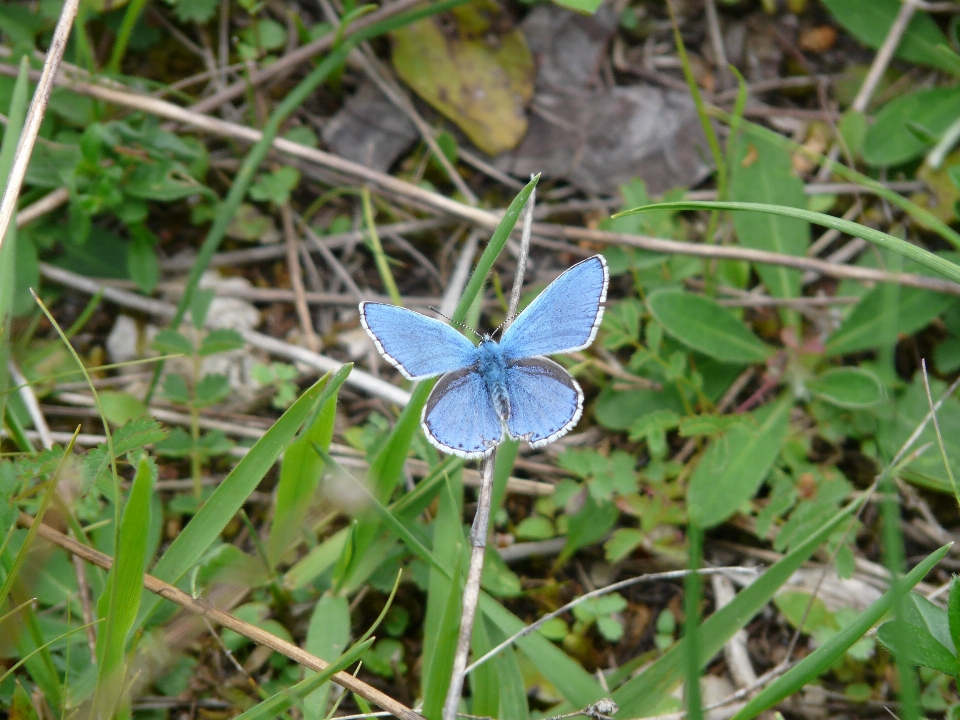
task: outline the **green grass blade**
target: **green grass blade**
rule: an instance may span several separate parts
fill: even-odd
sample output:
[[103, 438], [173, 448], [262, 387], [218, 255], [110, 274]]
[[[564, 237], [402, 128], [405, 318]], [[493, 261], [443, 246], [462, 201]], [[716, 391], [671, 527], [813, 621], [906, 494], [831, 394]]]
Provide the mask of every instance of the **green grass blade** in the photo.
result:
[[432, 545], [433, 551], [441, 568], [431, 568], [428, 580], [423, 632], [424, 646], [422, 657], [425, 678], [432, 678], [435, 657], [442, 649], [440, 644], [445, 610], [450, 593], [451, 576], [444, 568], [456, 566], [461, 560], [466, 545], [462, 526], [463, 496], [462, 473], [454, 473], [444, 478], [438, 495], [436, 513], [432, 528], [433, 532]]
[[424, 697], [422, 714], [429, 720], [441, 720], [446, 694], [451, 679], [460, 625], [462, 608], [463, 562], [464, 555], [459, 551], [462, 546], [456, 545], [456, 558], [453, 568], [454, 581], [448, 584], [448, 589], [438, 627], [438, 631], [433, 638], [433, 645], [429, 666], [425, 666], [422, 687]]
[[688, 720], [700, 720], [703, 716], [702, 701], [700, 689], [700, 669], [703, 664], [699, 639], [701, 621], [702, 577], [695, 571], [700, 568], [703, 554], [704, 530], [694, 522], [690, 522], [687, 529], [690, 556], [688, 567], [691, 572], [684, 579], [684, 616], [685, 674], [684, 699]]
[[121, 73], [121, 64], [137, 21], [146, 3], [146, 0], [131, 0], [126, 10], [111, 53], [107, 68], [110, 73], [117, 74]]
[[314, 443], [328, 450], [332, 439], [336, 412], [336, 394], [325, 402], [308, 428], [288, 446], [283, 455], [275, 497], [274, 511], [266, 546], [266, 553], [271, 569], [275, 568], [278, 561], [292, 541], [299, 536], [318, 487], [324, 464], [313, 448]]
[[99, 604], [104, 625], [97, 639], [98, 673], [96, 697], [105, 704], [99, 707], [103, 710], [114, 707], [118, 699], [118, 689], [126, 685], [122, 682], [125, 648], [140, 606], [148, 546], [148, 534], [143, 530], [150, 525], [151, 497], [157, 469], [144, 454], [140, 460], [121, 519], [118, 544], [113, 565], [108, 576], [106, 588]]
[[752, 699], [734, 716], [733, 720], [749, 720], [802, 688], [825, 671], [850, 647], [856, 642], [896, 604], [913, 587], [923, 579], [926, 575], [949, 550], [951, 546], [947, 545], [934, 552], [862, 613], [855, 621], [809, 655]]
[[[11, 346], [10, 325], [14, 299], [15, 281], [15, 268], [16, 216], [11, 219], [5, 238], [0, 238], [0, 426], [2, 426], [6, 413], [6, 400], [10, 382], [8, 367]], [[25, 56], [20, 63], [19, 74], [14, 86], [0, 151], [0, 188], [4, 188], [12, 165], [15, 149], [22, 129], [28, 106], [28, 84], [29, 62]]]
[[367, 242], [372, 253], [383, 284], [394, 305], [402, 306], [402, 298], [390, 268], [388, 259], [383, 249], [376, 227], [369, 188], [364, 187], [361, 193], [364, 221], [368, 230]]
[[[153, 569], [153, 575], [171, 584], [176, 584], [202, 556], [253, 491], [303, 424], [311, 415], [316, 407], [334, 396], [352, 368], [352, 364], [346, 364], [334, 375], [327, 374], [306, 391], [276, 422], [237, 465], [218, 487], [200, 510], [180, 533]], [[151, 596], [143, 603], [137, 625], [141, 625], [160, 602], [159, 596]]]
[[[312, 654], [328, 661], [340, 655], [346, 647], [350, 638], [351, 624], [349, 603], [346, 597], [329, 594], [324, 595], [316, 605], [311, 616], [306, 636], [305, 649]], [[304, 697], [303, 710], [304, 720], [323, 720], [330, 692], [330, 685], [326, 684]], [[305, 679], [313, 676], [313, 671], [308, 671]]]
[[946, 260], [930, 252], [889, 234], [840, 218], [800, 208], [754, 203], [699, 201], [681, 201], [679, 202], [658, 203], [628, 210], [613, 216], [617, 217], [655, 210], [679, 210], [712, 209], [761, 212], [804, 220], [866, 240], [880, 247], [894, 251], [956, 282], [960, 282], [960, 266]]
[[[789, 578], [850, 515], [858, 507], [855, 503], [840, 511], [814, 534], [772, 566], [759, 578], [738, 594], [734, 600], [706, 620], [699, 629], [701, 667], [709, 662], [730, 638], [767, 604], [774, 594]], [[683, 640], [669, 650], [642, 673], [628, 681], [613, 693], [614, 700], [619, 704], [621, 717], [641, 717], [666, 697], [683, 676], [686, 653]]]

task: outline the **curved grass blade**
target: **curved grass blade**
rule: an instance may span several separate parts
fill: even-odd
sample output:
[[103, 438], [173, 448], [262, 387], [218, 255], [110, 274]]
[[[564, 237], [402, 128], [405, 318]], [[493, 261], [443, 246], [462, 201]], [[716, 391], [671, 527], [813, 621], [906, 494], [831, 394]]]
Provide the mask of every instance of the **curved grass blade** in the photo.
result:
[[791, 207], [758, 203], [699, 201], [682, 201], [676, 202], [660, 203], [639, 207], [616, 214], [613, 218], [654, 210], [693, 210], [698, 209], [709, 210], [750, 211], [767, 213], [804, 220], [866, 240], [880, 247], [894, 251], [956, 282], [960, 282], [960, 266], [892, 235], [840, 218], [804, 209]]
[[762, 691], [734, 716], [733, 720], [749, 720], [800, 689], [823, 672], [890, 610], [909, 590], [923, 579], [926, 575], [949, 550], [952, 545], [945, 545], [929, 556], [869, 607], [852, 623]]

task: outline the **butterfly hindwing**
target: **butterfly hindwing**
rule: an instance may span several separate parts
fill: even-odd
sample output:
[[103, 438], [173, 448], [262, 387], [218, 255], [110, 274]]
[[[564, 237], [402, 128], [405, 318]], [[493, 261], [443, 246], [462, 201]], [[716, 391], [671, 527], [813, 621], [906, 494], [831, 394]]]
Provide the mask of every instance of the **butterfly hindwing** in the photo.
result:
[[605, 259], [599, 254], [575, 265], [562, 274], [528, 305], [504, 333], [500, 344], [507, 361], [529, 357], [549, 355], [582, 349], [592, 343], [602, 318], [608, 283], [608, 272]]
[[434, 376], [464, 368], [475, 363], [476, 347], [456, 330], [443, 322], [397, 306], [370, 302], [360, 303], [360, 314], [362, 325], [373, 340], [379, 352], [408, 379], [416, 379]]
[[573, 377], [562, 367], [552, 360], [540, 357], [522, 359], [508, 365], [506, 373], [506, 387], [510, 404], [510, 415], [506, 428], [512, 437], [526, 439], [533, 448], [550, 443], [568, 432], [579, 420], [583, 407], [583, 393]]
[[502, 439], [502, 425], [495, 412], [483, 377], [472, 367], [448, 373], [439, 380], [429, 396], [422, 415], [422, 426], [430, 442], [441, 450], [466, 458], [477, 458], [488, 454]]

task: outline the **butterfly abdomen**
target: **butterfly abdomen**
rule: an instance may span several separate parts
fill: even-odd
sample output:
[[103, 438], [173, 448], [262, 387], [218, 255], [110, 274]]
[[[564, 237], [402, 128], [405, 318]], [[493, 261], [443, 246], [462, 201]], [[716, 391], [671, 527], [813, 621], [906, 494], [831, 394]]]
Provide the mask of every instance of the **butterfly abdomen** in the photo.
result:
[[497, 415], [503, 424], [509, 420], [511, 411], [509, 396], [507, 388], [506, 362], [498, 344], [491, 339], [485, 338], [478, 347], [478, 359], [479, 371], [484, 380], [492, 404]]

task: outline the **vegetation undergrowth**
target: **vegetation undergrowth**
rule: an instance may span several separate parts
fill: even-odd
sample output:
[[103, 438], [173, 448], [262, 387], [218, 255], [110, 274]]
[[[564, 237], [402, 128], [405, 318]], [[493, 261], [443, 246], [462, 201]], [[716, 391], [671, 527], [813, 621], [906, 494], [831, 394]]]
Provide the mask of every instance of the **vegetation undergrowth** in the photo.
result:
[[[471, 337], [506, 320], [516, 266], [523, 307], [567, 266], [601, 252], [612, 275], [602, 323], [592, 346], [558, 359], [586, 390], [579, 426], [544, 449], [506, 440], [492, 462], [492, 520], [459, 712], [489, 718], [756, 717], [762, 713], [849, 715], [888, 710], [900, 718], [960, 717], [960, 583], [953, 577], [959, 492], [952, 464], [960, 451], [960, 156], [958, 12], [884, 0], [545, 2], [337, 3], [48, 0], [0, 4], [0, 171], [13, 213], [0, 247], [0, 706], [10, 718], [162, 718], [183, 714], [314, 720], [385, 712], [402, 720], [445, 720], [469, 571], [474, 494], [485, 468], [437, 451], [419, 427], [433, 380], [412, 385], [381, 361], [359, 324], [357, 302], [370, 299], [439, 313]], [[667, 162], [599, 192], [585, 179], [583, 156], [614, 165], [589, 125], [612, 86], [620, 103], [642, 91], [687, 115], [668, 152], [696, 158], [684, 186], [651, 192]], [[537, 156], [529, 145], [572, 127], [565, 113], [578, 104], [580, 151]], [[558, 109], [548, 82], [576, 59], [605, 81], [576, 87], [576, 73], [563, 76], [565, 107]], [[588, 64], [568, 34], [587, 29], [602, 38]], [[41, 69], [61, 51], [63, 63], [45, 104]], [[532, 249], [518, 242], [523, 213], [534, 213]], [[755, 63], [782, 48], [771, 74], [759, 75]], [[518, 180], [528, 151], [545, 167]], [[540, 47], [542, 27], [569, 45]], [[627, 124], [605, 130], [610, 141], [629, 135]]]

